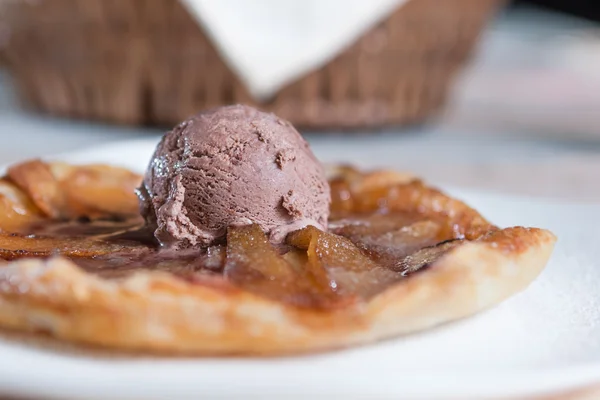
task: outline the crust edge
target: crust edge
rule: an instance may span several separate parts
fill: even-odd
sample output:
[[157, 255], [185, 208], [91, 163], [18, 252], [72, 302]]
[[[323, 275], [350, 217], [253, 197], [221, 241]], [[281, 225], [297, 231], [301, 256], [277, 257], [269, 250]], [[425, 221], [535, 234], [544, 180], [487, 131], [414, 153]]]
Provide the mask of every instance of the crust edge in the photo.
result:
[[277, 355], [325, 350], [367, 343], [432, 327], [471, 315], [491, 307], [525, 288], [541, 273], [551, 254], [556, 238], [551, 232], [542, 229], [516, 227], [496, 231], [476, 241], [466, 243], [453, 249], [425, 270], [399, 283], [367, 302], [328, 312], [296, 308], [243, 291], [188, 283], [161, 272], [141, 272], [122, 281], [108, 281], [86, 273], [69, 261], [61, 258], [46, 260], [28, 259], [11, 262], [0, 268], [0, 325], [26, 331], [45, 331], [60, 339], [125, 350], [212, 355], [241, 354]]

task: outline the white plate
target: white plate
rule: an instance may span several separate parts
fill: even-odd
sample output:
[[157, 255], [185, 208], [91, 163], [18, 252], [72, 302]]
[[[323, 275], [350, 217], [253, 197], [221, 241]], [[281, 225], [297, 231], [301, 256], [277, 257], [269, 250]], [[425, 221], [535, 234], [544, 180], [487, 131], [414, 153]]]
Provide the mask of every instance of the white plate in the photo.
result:
[[[600, 382], [600, 306], [598, 284], [600, 280], [600, 246], [599, 239], [600, 206], [569, 204], [456, 190], [451, 190], [500, 226], [527, 225], [549, 228], [559, 236], [557, 247], [548, 267], [529, 289], [487, 312], [431, 331], [360, 348], [326, 354], [279, 359], [151, 358], [80, 353], [28, 345], [22, 341], [8, 338], [0, 338], [0, 392], [35, 397], [73, 399], [140, 398], [151, 399], [218, 398], [346, 398], [433, 399], [482, 398], [539, 394]], [[59, 158], [74, 162], [110, 162], [143, 171], [155, 141], [139, 141], [66, 155]]]

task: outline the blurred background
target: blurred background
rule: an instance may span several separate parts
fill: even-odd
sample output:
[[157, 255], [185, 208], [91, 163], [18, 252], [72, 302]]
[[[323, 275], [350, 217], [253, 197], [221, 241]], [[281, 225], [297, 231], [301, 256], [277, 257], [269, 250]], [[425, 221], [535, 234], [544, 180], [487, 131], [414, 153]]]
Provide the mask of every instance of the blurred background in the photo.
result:
[[[392, 5], [375, 24], [363, 29], [340, 50], [288, 81], [267, 96], [255, 96], [241, 67], [235, 64], [235, 53], [219, 35], [219, 26], [205, 10], [173, 0], [142, 1], [58, 0], [0, 0], [0, 164], [136, 139], [158, 140], [160, 134], [187, 116], [208, 107], [237, 102], [250, 103], [291, 120], [310, 141], [318, 157], [327, 162], [344, 161], [367, 167], [388, 167], [410, 170], [439, 185], [483, 189], [506, 193], [590, 202], [600, 201], [600, 63], [600, 7], [592, 1], [578, 0], [409, 0]], [[311, 24], [304, 24], [301, 34], [311, 36]], [[254, 42], [262, 52], [269, 40]], [[318, 35], [311, 43], [327, 39]]]

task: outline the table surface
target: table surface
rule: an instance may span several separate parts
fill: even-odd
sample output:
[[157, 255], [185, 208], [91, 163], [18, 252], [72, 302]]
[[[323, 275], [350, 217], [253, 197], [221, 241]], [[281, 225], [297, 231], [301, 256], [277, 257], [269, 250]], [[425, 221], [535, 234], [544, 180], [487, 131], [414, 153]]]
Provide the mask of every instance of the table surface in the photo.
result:
[[[425, 127], [348, 135], [309, 133], [307, 137], [318, 157], [324, 161], [339, 161], [350, 162], [366, 167], [384, 167], [411, 171], [438, 185], [449, 185], [523, 195], [559, 198], [580, 202], [600, 202], [600, 187], [597, 183], [600, 166], [600, 82], [600, 75], [589, 72], [600, 70], [600, 50], [600, 35], [595, 27], [577, 20], [545, 16], [533, 31], [525, 21], [532, 21], [526, 13], [498, 22], [484, 39], [483, 50], [457, 84], [452, 96], [453, 102], [437, 121]], [[28, 158], [57, 154], [88, 147], [145, 137], [159, 140], [161, 130], [128, 128], [61, 120], [29, 114], [17, 108], [5, 76], [0, 76], [0, 165]], [[559, 394], [534, 400], [588, 400], [600, 398], [600, 390], [593, 388], [570, 393]], [[534, 83], [545, 90], [517, 91], [523, 82]], [[557, 42], [563, 43], [562, 47], [551, 46]]]

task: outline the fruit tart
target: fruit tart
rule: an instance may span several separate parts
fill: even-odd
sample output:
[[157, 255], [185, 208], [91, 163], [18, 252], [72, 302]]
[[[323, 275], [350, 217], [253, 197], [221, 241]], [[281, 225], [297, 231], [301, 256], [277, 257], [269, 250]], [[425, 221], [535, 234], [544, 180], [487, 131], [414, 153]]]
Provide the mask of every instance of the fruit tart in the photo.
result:
[[346, 165], [322, 167], [296, 130], [288, 122], [241, 105], [206, 111], [175, 127], [162, 138], [144, 176], [111, 165], [80, 165], [34, 160], [11, 166], [0, 181], [0, 313], [0, 326], [25, 331], [42, 332], [63, 340], [115, 349], [202, 355], [275, 355], [319, 351], [364, 344], [422, 330], [481, 312], [525, 288], [541, 273], [551, 254], [556, 237], [545, 229], [520, 227], [498, 228], [464, 203], [429, 186], [411, 174], [383, 170], [365, 172]]

